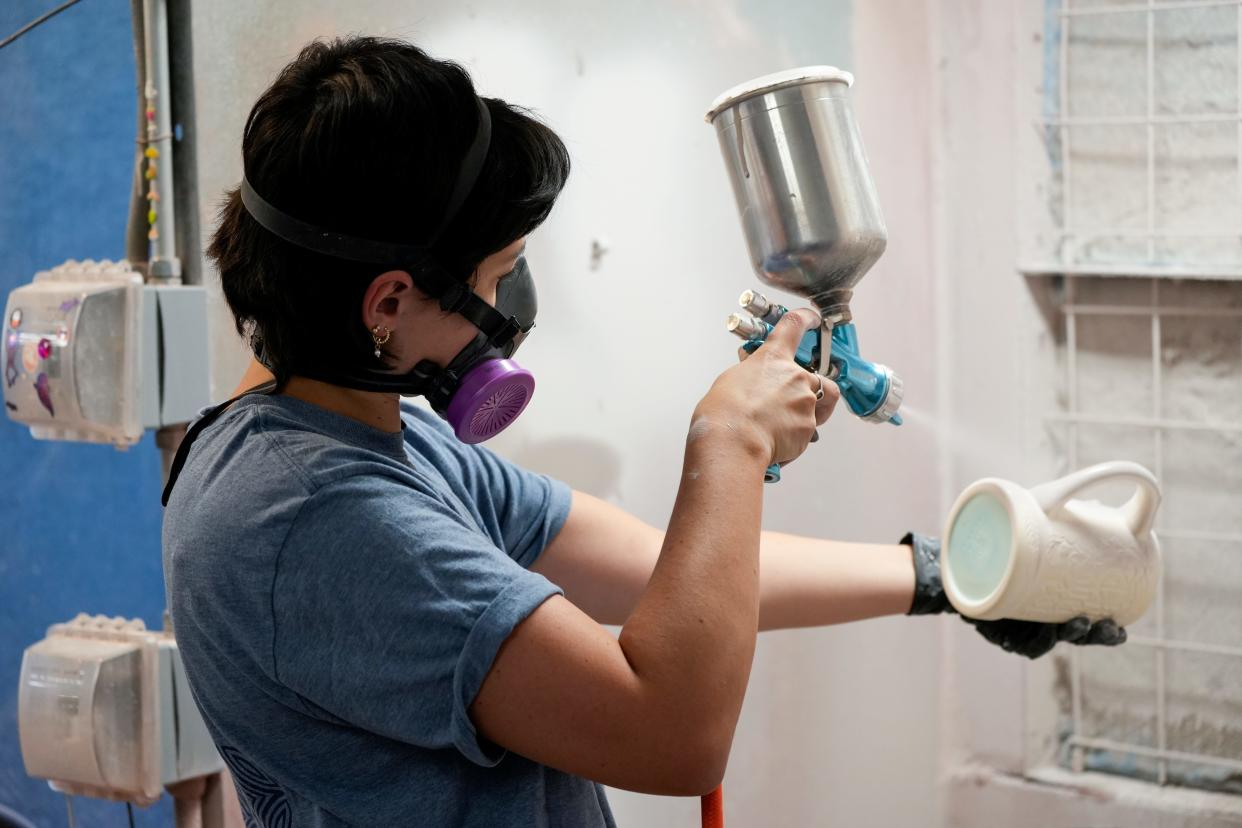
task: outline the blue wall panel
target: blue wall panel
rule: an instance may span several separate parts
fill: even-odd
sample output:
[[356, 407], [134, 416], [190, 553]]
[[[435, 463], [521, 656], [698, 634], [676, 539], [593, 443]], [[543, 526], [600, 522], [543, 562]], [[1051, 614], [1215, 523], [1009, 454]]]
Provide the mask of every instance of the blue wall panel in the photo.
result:
[[[16, 695], [22, 649], [42, 637], [47, 626], [83, 612], [142, 617], [150, 628], [159, 626], [163, 605], [160, 553], [159, 457], [151, 436], [125, 453], [109, 447], [37, 441], [7, 417], [0, 420], [0, 762], [0, 801], [43, 827], [67, 824], [64, 798], [24, 773], [17, 736]], [[70, 258], [121, 258], [134, 144], [134, 68], [128, 0], [84, 0], [0, 52], [0, 297], [36, 273]], [[126, 826], [124, 805], [74, 798], [79, 826]], [[6, 35], [60, 0], [6, 0], [0, 6], [0, 36]], [[172, 825], [167, 797], [157, 806], [135, 812], [138, 825]]]

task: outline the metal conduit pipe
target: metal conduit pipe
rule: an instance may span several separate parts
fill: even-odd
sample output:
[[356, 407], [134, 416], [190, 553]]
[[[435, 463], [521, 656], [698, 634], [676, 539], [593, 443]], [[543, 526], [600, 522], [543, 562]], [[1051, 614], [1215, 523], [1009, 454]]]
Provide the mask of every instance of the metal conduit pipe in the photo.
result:
[[190, 285], [202, 284], [202, 248], [197, 167], [197, 131], [193, 65], [191, 0], [166, 0], [170, 81], [171, 116], [174, 128], [176, 152], [171, 164], [171, 173], [175, 182], [174, 193], [176, 223], [175, 240], [181, 267], [182, 283]]
[[[162, 94], [171, 125], [172, 139], [160, 143], [163, 182], [173, 193], [172, 206], [166, 216], [157, 216], [162, 234], [169, 224], [174, 225], [169, 237], [181, 268], [181, 282], [194, 285], [202, 283], [201, 225], [199, 221], [196, 140], [196, 110], [193, 80], [193, 59], [190, 1], [186, 0], [167, 0], [164, 4], [167, 31], [166, 44], [169, 89]], [[148, 186], [144, 177], [144, 151], [147, 145], [146, 91], [148, 59], [146, 46], [145, 9], [151, 0], [130, 0], [136, 75], [136, 143], [133, 180], [126, 233], [125, 258], [137, 269], [148, 275], [147, 260], [150, 247], [148, 214], [150, 203], [147, 197]]]
[[176, 230], [173, 170], [174, 164], [172, 114], [172, 89], [169, 66], [169, 38], [166, 0], [143, 0], [144, 59], [145, 83], [143, 89], [146, 171], [148, 206], [156, 219], [150, 223], [149, 237], [151, 254], [148, 262], [147, 281], [175, 284], [181, 282], [181, 266], [176, 250]]

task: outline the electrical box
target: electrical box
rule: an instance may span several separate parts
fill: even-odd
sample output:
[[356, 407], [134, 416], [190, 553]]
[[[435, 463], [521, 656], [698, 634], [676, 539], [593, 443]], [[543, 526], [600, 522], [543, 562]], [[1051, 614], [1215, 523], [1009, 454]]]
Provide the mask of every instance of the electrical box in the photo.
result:
[[19, 736], [27, 774], [51, 781], [52, 787], [65, 793], [149, 804], [159, 798], [165, 785], [221, 771], [224, 767], [190, 693], [177, 646], [171, 634], [146, 630], [142, 621], [81, 614], [71, 622], [52, 626], [46, 638], [24, 651], [18, 698]]
[[33, 281], [10, 292], [3, 317], [5, 406], [9, 418], [27, 425], [35, 438], [110, 443], [123, 447], [138, 442], [145, 430], [188, 421], [209, 402], [208, 346], [205, 291], [201, 286], [147, 285], [127, 262], [71, 261], [36, 275]]

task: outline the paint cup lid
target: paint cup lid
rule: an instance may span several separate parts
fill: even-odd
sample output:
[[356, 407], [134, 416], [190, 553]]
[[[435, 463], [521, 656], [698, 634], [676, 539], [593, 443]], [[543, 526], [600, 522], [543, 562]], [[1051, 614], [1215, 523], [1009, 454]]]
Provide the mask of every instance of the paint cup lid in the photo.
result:
[[713, 101], [705, 117], [709, 124], [724, 110], [741, 101], [787, 87], [816, 82], [841, 82], [851, 87], [855, 77], [849, 72], [832, 66], [817, 65], [786, 70], [762, 76], [730, 88]]

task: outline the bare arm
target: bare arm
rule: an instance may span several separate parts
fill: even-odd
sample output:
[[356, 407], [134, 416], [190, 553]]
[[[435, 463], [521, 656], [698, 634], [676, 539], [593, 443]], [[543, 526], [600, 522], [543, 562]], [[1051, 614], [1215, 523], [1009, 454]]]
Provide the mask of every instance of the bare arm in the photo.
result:
[[914, 572], [910, 547], [902, 545], [853, 543], [809, 538], [766, 531], [763, 535], [761, 553], [762, 593], [761, 630], [831, 625], [881, 616], [903, 614], [910, 609], [914, 591]]
[[644, 588], [611, 611], [632, 607], [618, 639], [565, 597], [551, 597], [514, 630], [500, 650], [469, 711], [478, 730], [490, 740], [541, 763], [611, 785], [657, 794], [703, 794], [715, 787], [723, 775], [751, 667], [759, 618], [759, 529], [764, 468], [774, 460], [791, 460], [803, 451], [816, 423], [815, 387], [810, 376], [793, 362], [792, 354], [805, 328], [819, 321], [810, 314], [794, 313], [783, 318], [758, 355], [722, 374], [698, 408], [687, 439], [684, 472], [669, 525]]
[[613, 786], [651, 793], [678, 795], [706, 793], [720, 781], [748, 679], [758, 621], [758, 530], [764, 456], [732, 439], [712, 434], [688, 445], [685, 464], [699, 473], [684, 476], [667, 535], [645, 590], [641, 590], [618, 640], [566, 598], [550, 598], [522, 623], [504, 644], [470, 709], [471, 719], [487, 738], [536, 761]]
[[[760, 631], [829, 625], [907, 612], [913, 599], [914, 573], [910, 547], [894, 544], [865, 544], [816, 539], [763, 531], [760, 544]], [[569, 520], [532, 568], [564, 588], [566, 597], [601, 624], [622, 624], [632, 611], [651, 574], [663, 540], [663, 533], [612, 505], [576, 491]]]

